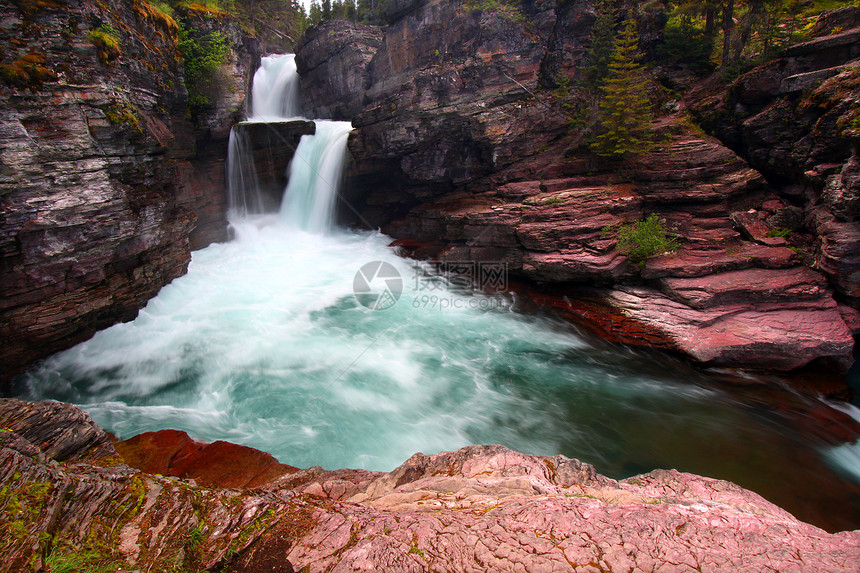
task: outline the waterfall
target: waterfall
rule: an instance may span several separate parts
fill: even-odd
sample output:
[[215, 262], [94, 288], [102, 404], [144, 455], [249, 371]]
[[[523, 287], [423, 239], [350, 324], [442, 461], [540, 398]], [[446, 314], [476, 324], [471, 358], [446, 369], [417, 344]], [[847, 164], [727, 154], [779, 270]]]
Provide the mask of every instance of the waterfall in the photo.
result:
[[[193, 251], [187, 274], [166, 285], [131, 322], [116, 324], [77, 346], [45, 360], [19, 382], [27, 400], [65, 400], [82, 406], [102, 427], [124, 438], [172, 427], [203, 441], [227, 440], [264, 450], [295, 466], [358, 467], [389, 472], [415, 452], [433, 453], [472, 444], [497, 443], [529, 453], [583, 457], [599, 464], [600, 471], [617, 479], [656, 467], [674, 467], [761, 487], [763, 496], [799, 501], [793, 508], [826, 517], [836, 530], [858, 527], [856, 489], [860, 479], [860, 439], [839, 444], [829, 433], [808, 433], [821, 419], [822, 400], [800, 396], [770, 376], [743, 375], [735, 380], [727, 371], [692, 368], [677, 359], [609, 344], [540, 312], [517, 313], [516, 299], [502, 294], [471, 293], [438, 275], [437, 266], [401, 258], [389, 237], [370, 230], [328, 233], [350, 126], [347, 122], [316, 121], [316, 135], [302, 137], [289, 168], [289, 179], [267, 185], [266, 145], [297, 101], [285, 95], [297, 83], [291, 56], [266, 58], [253, 93], [255, 118], [231, 135], [228, 175], [234, 240]], [[483, 281], [480, 263], [460, 261], [468, 279]], [[370, 307], [361, 298], [387, 294], [394, 303]], [[280, 102], [274, 116], [259, 101]], [[846, 406], [842, 411], [860, 421], [860, 409]], [[761, 403], [764, 395], [774, 396], [776, 408]], [[269, 217], [245, 217], [269, 209]], [[276, 168], [286, 176], [286, 157]], [[784, 404], [798, 404], [796, 413], [787, 410]], [[252, 194], [263, 187], [265, 201]]]
[[228, 146], [227, 175], [228, 205], [231, 219], [237, 217], [245, 217], [249, 215], [259, 214], [263, 212], [263, 201], [259, 191], [259, 184], [254, 159], [247, 136], [246, 132], [233, 128], [230, 133]]
[[[352, 128], [350, 122], [315, 120], [316, 134], [302, 136], [288, 171], [288, 185], [281, 204], [281, 222], [288, 227], [314, 233], [325, 233], [332, 227], [334, 202], [340, 182], [346, 151], [348, 135]], [[261, 59], [261, 66], [254, 75], [249, 123], [269, 123], [297, 119], [299, 104], [298, 77], [294, 54], [268, 56]], [[253, 151], [243, 131], [235, 127], [231, 130], [227, 164], [227, 184], [231, 218], [263, 213], [265, 202], [261, 198]]]
[[293, 118], [299, 116], [299, 99], [298, 88], [299, 80], [294, 53], [284, 55], [274, 55], [263, 57], [261, 61], [261, 65], [254, 75], [252, 87], [251, 121], [278, 121], [288, 118]]
[[303, 136], [291, 163], [289, 173], [289, 181], [281, 207], [281, 218], [289, 227], [315, 233], [325, 233], [332, 227], [334, 202], [340, 184], [345, 157], [348, 135], [352, 128], [351, 122], [316, 120], [316, 134]]

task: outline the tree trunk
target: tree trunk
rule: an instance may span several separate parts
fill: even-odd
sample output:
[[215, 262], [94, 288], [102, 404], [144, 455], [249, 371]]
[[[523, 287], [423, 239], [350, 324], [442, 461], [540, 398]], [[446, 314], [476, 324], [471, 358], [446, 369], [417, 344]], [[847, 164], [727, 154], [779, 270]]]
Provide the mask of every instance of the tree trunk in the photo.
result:
[[731, 46], [731, 40], [734, 27], [734, 10], [735, 0], [727, 0], [723, 6], [722, 16], [723, 46], [721, 64], [721, 68], [726, 68], [730, 62]]

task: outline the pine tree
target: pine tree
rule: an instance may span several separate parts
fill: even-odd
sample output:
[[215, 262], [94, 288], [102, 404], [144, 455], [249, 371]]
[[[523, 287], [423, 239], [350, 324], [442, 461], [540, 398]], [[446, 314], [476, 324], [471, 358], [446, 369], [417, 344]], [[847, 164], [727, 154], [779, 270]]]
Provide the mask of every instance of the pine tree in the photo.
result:
[[638, 35], [635, 23], [631, 17], [625, 21], [623, 32], [616, 42], [609, 68], [609, 74], [602, 88], [603, 97], [600, 102], [598, 120], [601, 133], [596, 138], [591, 147], [597, 154], [618, 158], [644, 152], [650, 147], [651, 131], [651, 106], [646, 92], [647, 82], [643, 67], [638, 63]]
[[586, 55], [586, 60], [583, 71], [583, 84], [590, 92], [597, 93], [607, 76], [615, 42], [615, 12], [612, 0], [600, 0], [597, 6], [597, 16], [591, 31], [591, 42]]

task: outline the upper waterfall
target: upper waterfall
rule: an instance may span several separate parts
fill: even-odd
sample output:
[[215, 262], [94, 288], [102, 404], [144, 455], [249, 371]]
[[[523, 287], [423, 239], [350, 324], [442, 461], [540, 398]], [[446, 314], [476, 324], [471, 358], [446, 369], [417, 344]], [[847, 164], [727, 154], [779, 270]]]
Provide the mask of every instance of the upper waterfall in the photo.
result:
[[261, 66], [255, 73], [252, 85], [252, 93], [250, 114], [249, 121], [275, 121], [299, 116], [299, 79], [294, 54], [264, 56], [261, 60]]

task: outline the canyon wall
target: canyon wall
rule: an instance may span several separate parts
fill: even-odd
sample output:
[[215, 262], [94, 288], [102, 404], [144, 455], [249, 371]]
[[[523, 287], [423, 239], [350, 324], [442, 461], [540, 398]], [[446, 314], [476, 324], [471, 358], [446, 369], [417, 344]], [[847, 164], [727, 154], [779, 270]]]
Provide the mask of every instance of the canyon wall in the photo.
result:
[[778, 59], [759, 66], [737, 79], [724, 91], [715, 94], [706, 88], [690, 95], [692, 110], [703, 126], [740, 154], [779, 189], [785, 200], [798, 208], [798, 215], [779, 223], [791, 230], [811, 235], [810, 263], [826, 275], [835, 288], [855, 307], [860, 303], [860, 95], [860, 7], [848, 7], [823, 14], [811, 32], [814, 38], [787, 48]]
[[[351, 119], [356, 128], [349, 142], [354, 162], [342, 217], [351, 223], [384, 230], [414, 255], [452, 262], [492, 260], [506, 263], [512, 277], [543, 285], [563, 297], [562, 310], [616, 340], [679, 351], [702, 363], [790, 370], [821, 359], [838, 370], [849, 366], [860, 317], [852, 285], [856, 279], [855, 166], [850, 144], [850, 124], [835, 138], [826, 126], [853, 121], [857, 98], [829, 98], [840, 103], [808, 137], [819, 139], [811, 146], [831, 151], [830, 179], [816, 194], [799, 196], [791, 181], [777, 181], [743, 148], [701, 133], [684, 112], [685, 102], [670, 102], [654, 87], [654, 102], [667, 104], [653, 125], [656, 147], [624, 161], [607, 160], [590, 152], [577, 114], [583, 95], [577, 86], [596, 12], [591, 2], [532, 2], [481, 8], [471, 2], [409, 1], [382, 28], [329, 21], [309, 31], [297, 46], [297, 61], [311, 112]], [[846, 93], [853, 77], [853, 31], [833, 32], [822, 23], [819, 39], [789, 49], [785, 56], [799, 61], [811, 54], [834, 69], [804, 80], [831, 94]], [[636, 264], [616, 249], [619, 228], [656, 213], [680, 243], [676, 251]], [[659, 34], [660, 15], [637, 8], [634, 14], [645, 35], [643, 49]], [[783, 147], [819, 165], [812, 152], [789, 142]], [[725, 100], [718, 81], [710, 97]], [[819, 82], [829, 74], [842, 88]], [[708, 101], [703, 109], [724, 109]]]
[[139, 308], [165, 284], [186, 271], [191, 249], [226, 238], [223, 162], [229, 125], [243, 116], [246, 85], [258, 54], [255, 46], [226, 15], [188, 8], [181, 16], [194, 23], [195, 34], [216, 27], [231, 44], [230, 62], [223, 69], [225, 88], [190, 121], [176, 21], [141, 0], [125, 0], [108, 5], [88, 0], [65, 0], [61, 2], [7, 2], [0, 5], [0, 277], [0, 380], [6, 381], [34, 361], [91, 336], [97, 330], [135, 317]]

